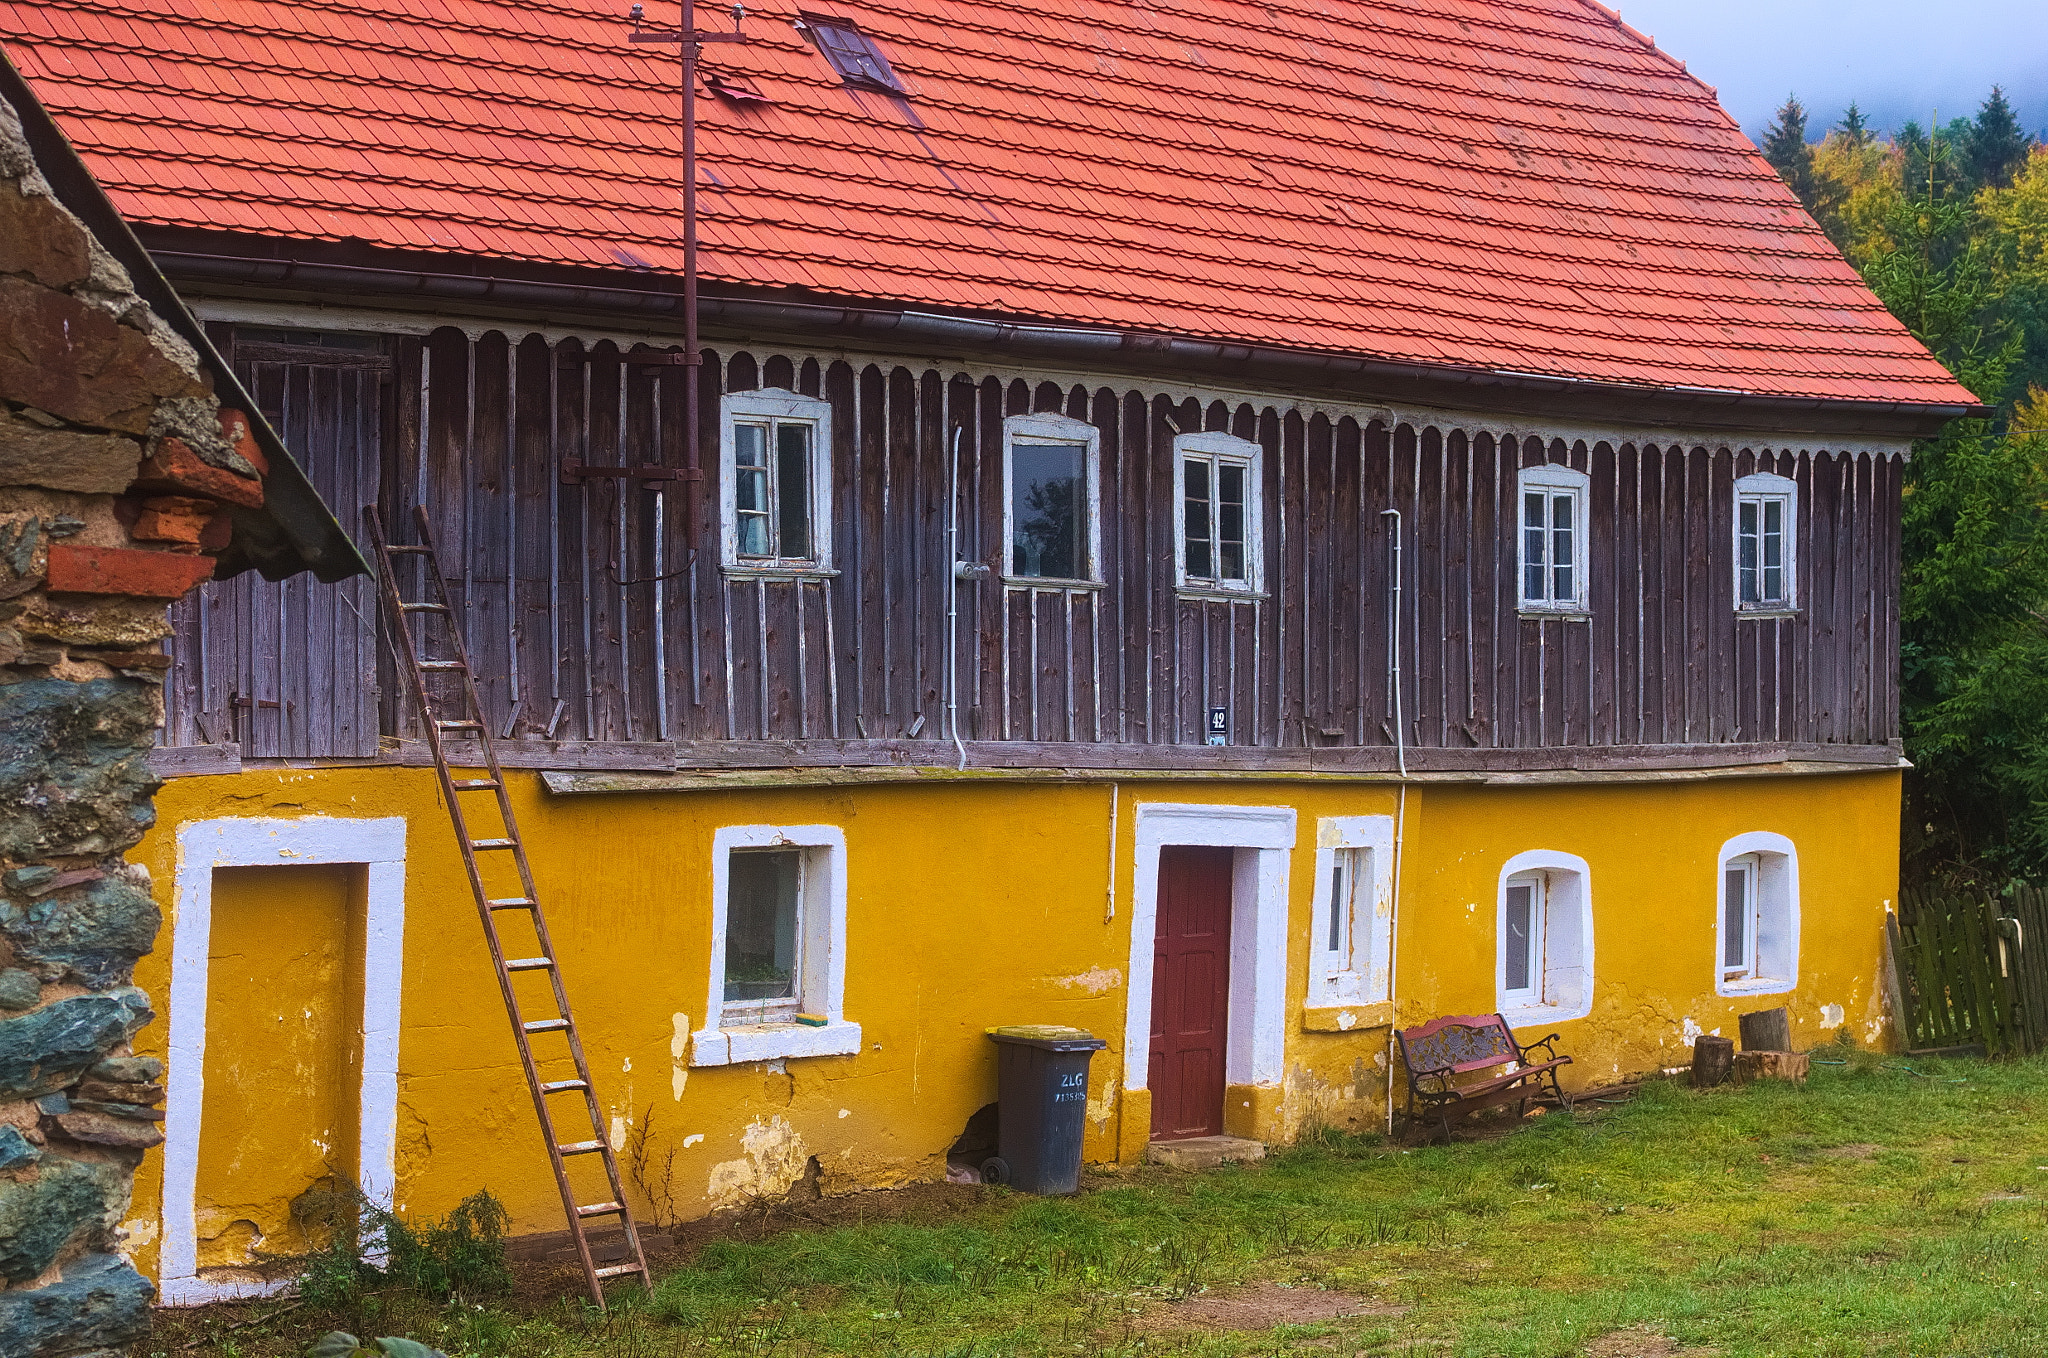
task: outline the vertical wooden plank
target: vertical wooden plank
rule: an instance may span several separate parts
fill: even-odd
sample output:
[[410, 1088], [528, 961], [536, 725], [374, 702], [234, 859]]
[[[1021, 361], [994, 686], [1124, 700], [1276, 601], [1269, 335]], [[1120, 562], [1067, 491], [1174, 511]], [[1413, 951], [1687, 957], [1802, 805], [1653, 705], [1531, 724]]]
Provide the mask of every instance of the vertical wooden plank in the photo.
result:
[[1809, 554], [1812, 588], [1809, 604], [1810, 629], [1808, 706], [1815, 741], [1826, 743], [1844, 738], [1836, 720], [1841, 707], [1837, 701], [1838, 661], [1837, 653], [1838, 601], [1836, 594], [1838, 554], [1838, 486], [1844, 458], [1839, 454], [1825, 452], [1813, 459], [1810, 492], [1805, 501], [1812, 534]]
[[1414, 628], [1407, 639], [1414, 680], [1404, 694], [1409, 720], [1408, 742], [1413, 745], [1441, 747], [1447, 734], [1445, 716], [1445, 670], [1448, 593], [1444, 549], [1445, 531], [1443, 438], [1439, 429], [1428, 425], [1416, 433], [1414, 451], [1414, 530], [1409, 549], [1414, 561], [1414, 595], [1407, 609]]
[[1634, 527], [1621, 507], [1620, 478], [1615, 449], [1602, 440], [1590, 447], [1588, 468], [1591, 490], [1589, 516], [1593, 531], [1586, 548], [1593, 619], [1586, 629], [1589, 649], [1586, 665], [1583, 743], [1601, 746], [1618, 744], [1618, 685], [1623, 675], [1618, 660], [1627, 585], [1626, 542]]

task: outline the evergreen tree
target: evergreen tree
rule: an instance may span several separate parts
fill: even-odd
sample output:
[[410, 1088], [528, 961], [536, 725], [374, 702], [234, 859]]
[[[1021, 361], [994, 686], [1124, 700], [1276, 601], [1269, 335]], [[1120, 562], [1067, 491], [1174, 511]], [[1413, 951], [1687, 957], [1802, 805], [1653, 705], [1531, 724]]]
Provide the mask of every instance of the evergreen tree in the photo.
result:
[[1861, 112], [1856, 102], [1852, 101], [1837, 128], [1856, 148], [1868, 145], [1872, 139], [1865, 116]]
[[2026, 162], [2031, 146], [2001, 88], [1995, 85], [1970, 125], [1963, 151], [1964, 171], [1973, 189], [2007, 187], [2014, 175]]
[[1790, 96], [1778, 111], [1774, 123], [1766, 130], [1760, 148], [1765, 158], [1810, 211], [1814, 205], [1814, 181], [1811, 149], [1807, 140], [1807, 113], [1796, 96]]

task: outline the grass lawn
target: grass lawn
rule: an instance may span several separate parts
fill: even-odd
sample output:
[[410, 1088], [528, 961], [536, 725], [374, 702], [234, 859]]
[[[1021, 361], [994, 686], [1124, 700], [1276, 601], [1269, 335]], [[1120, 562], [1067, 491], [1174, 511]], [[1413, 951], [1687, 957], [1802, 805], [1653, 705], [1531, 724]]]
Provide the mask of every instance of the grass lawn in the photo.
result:
[[366, 1300], [367, 1315], [317, 1316], [279, 1302], [166, 1314], [134, 1358], [295, 1356], [333, 1324], [403, 1334], [476, 1358], [888, 1355], [1005, 1358], [1009, 1355], [1636, 1355], [2048, 1355], [2048, 1060], [1939, 1062], [1821, 1051], [1806, 1088], [1773, 1083], [1697, 1094], [1677, 1083], [1651, 1082], [1633, 1103], [1536, 1118], [1501, 1138], [1419, 1149], [1338, 1137], [1202, 1176], [1152, 1169], [1088, 1177], [1078, 1198], [1038, 1199], [973, 1188], [868, 1195], [777, 1209], [696, 1233], [649, 1297], [632, 1296], [602, 1319], [568, 1295], [573, 1279], [527, 1277], [512, 1298], [442, 1305], [390, 1292]]

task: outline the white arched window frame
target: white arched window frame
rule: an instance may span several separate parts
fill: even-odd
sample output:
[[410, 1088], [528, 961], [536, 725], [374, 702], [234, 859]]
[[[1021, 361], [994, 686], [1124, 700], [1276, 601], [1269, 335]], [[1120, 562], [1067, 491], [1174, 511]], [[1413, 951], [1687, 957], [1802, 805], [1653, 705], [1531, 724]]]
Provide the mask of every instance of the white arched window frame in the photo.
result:
[[1800, 905], [1797, 851], [1792, 841], [1781, 834], [1758, 831], [1738, 835], [1724, 843], [1718, 855], [1715, 882], [1715, 988], [1718, 995], [1735, 996], [1784, 993], [1797, 986], [1800, 934]]
[[832, 409], [828, 401], [773, 388], [728, 394], [721, 399], [720, 480], [721, 562], [728, 573], [774, 575], [828, 572], [832, 564], [831, 491]]
[[1317, 821], [1316, 880], [1313, 899], [1308, 1006], [1314, 1008], [1376, 1004], [1388, 1001], [1392, 946], [1393, 818], [1389, 816], [1327, 817]]
[[1590, 1013], [1594, 972], [1594, 937], [1589, 866], [1582, 857], [1554, 851], [1536, 850], [1516, 855], [1505, 864], [1500, 874], [1497, 914], [1497, 1006], [1511, 1027], [1522, 1027], [1581, 1018]]
[[1555, 463], [1520, 468], [1517, 480], [1516, 534], [1520, 609], [1523, 613], [1581, 615], [1589, 611], [1590, 505], [1590, 478], [1583, 472]]
[[1220, 432], [1179, 435], [1174, 441], [1176, 473], [1174, 517], [1178, 590], [1191, 594], [1256, 595], [1263, 589], [1262, 450], [1260, 444]]
[[1798, 485], [1793, 479], [1770, 473], [1754, 473], [1737, 479], [1735, 485], [1733, 534], [1734, 602], [1737, 611], [1747, 614], [1778, 615], [1797, 610]]
[[[1100, 430], [1090, 424], [1053, 413], [1011, 416], [1004, 421], [1003, 532], [1001, 572], [1006, 582], [1024, 585], [1098, 585], [1102, 583], [1100, 457]], [[1021, 472], [1029, 476], [1032, 458], [1049, 464], [1062, 456], [1067, 449], [1077, 463], [1084, 486], [1074, 524], [1074, 545], [1081, 557], [1070, 573], [1057, 573], [1043, 566], [1035, 572], [1019, 532], [1030, 529], [1033, 507], [1017, 505]]]

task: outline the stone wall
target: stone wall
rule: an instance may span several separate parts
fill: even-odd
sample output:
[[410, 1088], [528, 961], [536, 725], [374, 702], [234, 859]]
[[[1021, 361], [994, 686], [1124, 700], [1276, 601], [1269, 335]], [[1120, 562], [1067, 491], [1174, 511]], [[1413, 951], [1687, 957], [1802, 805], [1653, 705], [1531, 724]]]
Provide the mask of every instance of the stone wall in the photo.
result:
[[265, 468], [242, 415], [220, 409], [197, 353], [136, 296], [126, 270], [49, 191], [9, 104], [0, 99], [0, 1353], [10, 1358], [110, 1358], [147, 1332], [151, 1287], [118, 1253], [132, 1177], [146, 1149], [160, 1143], [161, 1063], [132, 1055], [130, 1038], [153, 1017], [149, 998], [131, 984], [135, 960], [152, 949], [160, 922], [146, 871], [123, 860], [154, 820], [148, 755], [160, 721], [166, 605], [208, 577], [230, 530], [225, 505], [260, 506]]

